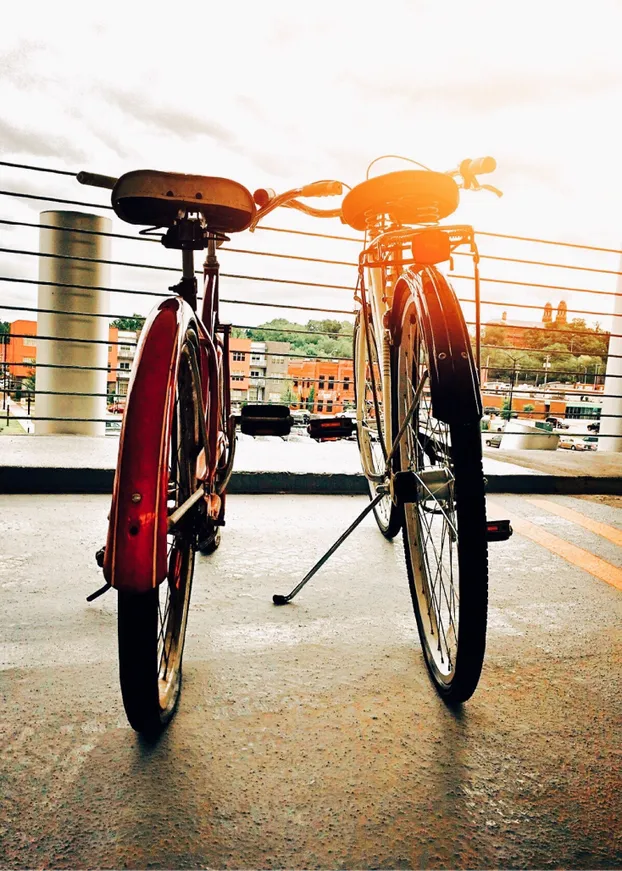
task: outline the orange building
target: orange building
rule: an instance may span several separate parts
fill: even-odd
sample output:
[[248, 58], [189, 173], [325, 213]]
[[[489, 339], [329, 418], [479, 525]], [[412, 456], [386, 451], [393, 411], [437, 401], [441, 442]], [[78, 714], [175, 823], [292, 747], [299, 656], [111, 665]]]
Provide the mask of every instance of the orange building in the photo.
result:
[[[21, 387], [23, 380], [35, 374], [35, 367], [37, 352], [36, 344], [37, 322], [29, 320], [16, 320], [10, 324], [10, 330], [6, 341], [0, 348], [0, 362], [10, 381], [17, 389]], [[118, 329], [114, 327], [109, 327], [109, 341], [114, 344], [108, 345], [108, 359], [107, 390], [108, 394], [114, 394], [117, 388], [117, 372], [119, 368], [118, 351]]]
[[[108, 362], [107, 385], [107, 393], [112, 394], [116, 393], [117, 381], [118, 357], [118, 344], [110, 344], [108, 347]], [[118, 343], [118, 329], [115, 327], [109, 327], [109, 342]]]
[[250, 384], [251, 340], [243, 338], [235, 338], [231, 337], [229, 344], [229, 354], [231, 398], [233, 402], [239, 402], [248, 398], [248, 392]]
[[[517, 412], [520, 418], [532, 418], [536, 420], [543, 420], [548, 416], [564, 417], [567, 403], [565, 399], [559, 398], [544, 399], [534, 395], [533, 397], [525, 396], [523, 391], [513, 392], [512, 399], [512, 411]], [[503, 392], [490, 393], [482, 392], [482, 402], [485, 412], [490, 413], [500, 414], [505, 400], [509, 398], [510, 392], [509, 387]], [[525, 406], [531, 406], [531, 411], [525, 411]]]
[[37, 325], [36, 321], [24, 320], [16, 320], [10, 324], [10, 331], [7, 342], [2, 347], [2, 359], [3, 367], [12, 379], [21, 383], [24, 379], [33, 375], [35, 370], [31, 364], [36, 363], [36, 341]]
[[354, 407], [353, 361], [349, 360], [332, 361], [328, 360], [309, 359], [307, 360], [290, 360], [288, 368], [288, 376], [292, 381], [292, 391], [298, 398], [298, 402], [292, 405], [320, 414], [334, 414], [341, 413], [349, 407]]

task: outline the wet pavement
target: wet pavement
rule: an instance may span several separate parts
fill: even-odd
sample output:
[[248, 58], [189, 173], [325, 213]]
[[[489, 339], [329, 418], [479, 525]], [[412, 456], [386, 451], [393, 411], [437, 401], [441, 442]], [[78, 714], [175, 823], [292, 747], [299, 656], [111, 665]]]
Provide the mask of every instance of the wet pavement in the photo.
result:
[[102, 583], [92, 556], [106, 532], [107, 496], [0, 496], [3, 730], [0, 865], [7, 868], [622, 868], [620, 632], [622, 609], [622, 499], [597, 498], [493, 496], [490, 514], [511, 516], [518, 530], [510, 542], [491, 545], [490, 624], [485, 672], [475, 696], [457, 711], [442, 704], [427, 678], [416, 635], [400, 541], [386, 543], [369, 517], [289, 607], [274, 608], [270, 596], [288, 591], [366, 503], [365, 497], [231, 496], [222, 547], [211, 557], [198, 560], [190, 616], [182, 699], [176, 717], [157, 745], [144, 744], [125, 722], [117, 681], [114, 591], [90, 605], [83, 598]]

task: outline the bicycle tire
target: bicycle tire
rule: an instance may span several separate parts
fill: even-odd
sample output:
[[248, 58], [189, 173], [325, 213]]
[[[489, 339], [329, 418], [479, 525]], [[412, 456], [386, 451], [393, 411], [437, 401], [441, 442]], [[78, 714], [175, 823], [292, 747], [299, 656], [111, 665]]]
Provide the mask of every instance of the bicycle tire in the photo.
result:
[[[398, 301], [397, 321], [399, 338], [395, 373], [397, 426], [401, 427], [425, 371], [430, 372], [432, 355], [438, 356], [440, 347], [460, 355], [455, 368], [471, 379], [471, 392], [456, 378], [441, 381], [433, 377], [425, 383], [418, 406], [400, 441], [400, 469], [416, 472], [416, 500], [404, 505], [403, 539], [409, 586], [425, 662], [437, 690], [447, 703], [459, 703], [468, 700], [478, 684], [485, 655], [488, 589], [486, 513], [479, 410], [471, 373], [475, 372], [464, 319], [452, 289], [436, 269], [427, 269], [411, 280], [411, 291]], [[424, 297], [430, 298], [430, 281], [441, 307], [424, 323]], [[448, 423], [434, 417], [434, 408], [460, 408]]]
[[[118, 641], [120, 682], [124, 707], [130, 724], [136, 731], [146, 734], [156, 734], [168, 723], [175, 711], [181, 690], [182, 662], [193, 575], [196, 541], [196, 525], [188, 515], [176, 532], [168, 535], [168, 567], [166, 579], [152, 591], [136, 594], [120, 590], [118, 598]], [[197, 488], [196, 461], [199, 449], [199, 415], [202, 411], [197, 362], [198, 341], [195, 332], [188, 330], [182, 344], [174, 396], [168, 449], [169, 469], [167, 506], [170, 514]]]
[[[377, 372], [376, 379], [366, 378], [364, 389], [365, 395], [363, 407], [363, 426], [367, 426], [370, 431], [370, 439], [375, 435], [375, 442], [369, 446], [375, 472], [380, 473], [384, 470], [385, 464], [384, 454], [379, 440], [385, 431], [386, 422], [383, 415], [382, 388], [379, 376], [378, 355], [373, 330], [369, 330], [372, 334], [371, 351], [372, 365]], [[402, 510], [392, 499], [389, 494], [372, 509], [379, 529], [385, 538], [391, 540], [399, 533], [402, 523]], [[358, 391], [361, 387], [357, 383], [357, 366], [359, 338], [361, 326], [359, 313], [355, 321], [353, 336], [353, 358], [355, 401], [358, 409]], [[377, 494], [377, 484], [367, 479], [369, 494], [372, 500]], [[362, 455], [361, 435], [357, 422], [357, 444]], [[367, 341], [365, 344], [367, 363], [365, 371], [369, 371], [369, 347]], [[375, 416], [375, 407], [379, 409], [381, 419], [379, 429]], [[374, 409], [374, 414], [367, 416], [367, 411]], [[366, 467], [361, 459], [363, 469]]]

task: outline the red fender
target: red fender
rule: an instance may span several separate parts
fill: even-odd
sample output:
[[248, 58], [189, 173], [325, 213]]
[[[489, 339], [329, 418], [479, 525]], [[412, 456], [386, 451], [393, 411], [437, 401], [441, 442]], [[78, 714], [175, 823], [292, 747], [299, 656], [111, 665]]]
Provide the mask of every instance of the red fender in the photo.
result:
[[151, 314], [142, 331], [131, 378], [120, 438], [119, 452], [103, 567], [105, 579], [115, 588], [138, 593], [153, 589], [167, 577], [167, 509], [168, 457], [164, 455], [168, 449], [172, 416], [172, 398], [177, 377], [181, 347], [188, 326], [194, 324], [198, 334], [194, 313], [188, 304], [178, 297], [164, 300]]

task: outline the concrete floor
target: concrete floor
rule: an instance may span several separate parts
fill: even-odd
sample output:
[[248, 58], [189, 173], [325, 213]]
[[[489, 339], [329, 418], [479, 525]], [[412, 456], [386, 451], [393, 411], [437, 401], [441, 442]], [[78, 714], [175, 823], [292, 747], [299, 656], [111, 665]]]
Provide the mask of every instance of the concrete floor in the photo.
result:
[[[197, 562], [187, 644], [182, 701], [175, 719], [156, 746], [145, 745], [126, 724], [117, 683], [114, 591], [88, 606], [83, 597], [102, 583], [92, 555], [105, 536], [107, 496], [0, 496], [3, 731], [0, 752], [3, 783], [0, 819], [0, 866], [8, 868], [622, 868], [620, 773], [622, 699], [619, 680], [622, 591], [517, 533], [508, 543], [491, 545], [490, 628], [484, 675], [475, 696], [456, 713], [446, 708], [432, 689], [421, 658], [399, 541], [386, 543], [369, 518], [294, 602], [283, 609], [271, 605], [271, 593], [288, 591], [366, 503], [365, 497], [231, 496], [221, 550]], [[606, 538], [516, 496], [495, 496], [496, 510], [511, 512], [600, 558], [619, 572], [621, 549]], [[621, 499], [591, 500], [552, 496], [550, 500], [618, 530], [622, 529]]]

